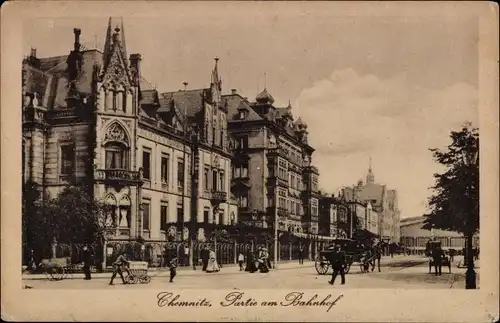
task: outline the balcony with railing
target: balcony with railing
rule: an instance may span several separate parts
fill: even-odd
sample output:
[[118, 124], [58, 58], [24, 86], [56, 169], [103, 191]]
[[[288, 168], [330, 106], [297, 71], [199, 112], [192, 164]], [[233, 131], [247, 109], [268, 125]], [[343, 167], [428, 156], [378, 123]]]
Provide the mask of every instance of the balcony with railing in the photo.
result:
[[96, 169], [94, 172], [94, 178], [97, 182], [112, 183], [137, 184], [141, 182], [141, 180], [139, 172], [121, 169]]
[[211, 191], [210, 194], [210, 199], [212, 203], [213, 204], [215, 205], [226, 202], [227, 200], [227, 192], [223, 191]]

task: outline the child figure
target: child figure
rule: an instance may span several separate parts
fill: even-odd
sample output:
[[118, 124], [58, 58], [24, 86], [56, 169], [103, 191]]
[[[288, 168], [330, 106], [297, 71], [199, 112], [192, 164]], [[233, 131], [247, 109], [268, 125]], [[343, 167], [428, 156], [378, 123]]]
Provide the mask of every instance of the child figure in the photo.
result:
[[170, 261], [169, 263], [170, 275], [170, 283], [173, 283], [173, 280], [176, 275], [177, 261], [177, 257], [174, 256]]

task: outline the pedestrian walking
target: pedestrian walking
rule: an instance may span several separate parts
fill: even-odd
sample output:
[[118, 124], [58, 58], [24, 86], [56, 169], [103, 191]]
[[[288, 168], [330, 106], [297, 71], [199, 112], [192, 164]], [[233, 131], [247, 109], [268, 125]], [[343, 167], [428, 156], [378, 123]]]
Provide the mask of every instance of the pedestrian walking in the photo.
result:
[[345, 285], [345, 272], [346, 260], [345, 253], [341, 250], [339, 245], [334, 246], [334, 251], [331, 255], [330, 258], [330, 263], [332, 267], [333, 271], [329, 284], [333, 285], [337, 276], [340, 274], [341, 278], [341, 285]]
[[189, 247], [185, 245], [184, 250], [184, 259], [185, 263], [184, 264], [185, 266], [189, 266], [189, 261], [190, 249]]
[[268, 251], [265, 247], [261, 247], [259, 251], [259, 270], [261, 273], [265, 273], [269, 272], [270, 264], [269, 259], [269, 255]]
[[202, 270], [205, 271], [207, 270], [207, 268], [210, 256], [210, 252], [207, 246], [204, 246], [204, 247], [201, 252], [201, 255], [203, 266]]
[[209, 259], [208, 264], [206, 270], [206, 272], [213, 273], [211, 272], [216, 272], [220, 271], [220, 269], [217, 262], [215, 253], [213, 250], [209, 250]]
[[91, 280], [91, 274], [90, 267], [92, 262], [91, 259], [92, 257], [90, 252], [87, 246], [85, 245], [83, 248], [82, 258], [83, 264], [83, 270], [85, 277], [84, 279], [87, 280]]
[[242, 271], [244, 270], [243, 264], [245, 259], [244, 260], [244, 255], [240, 252], [238, 256], [238, 258], [239, 270]]
[[123, 275], [122, 269], [128, 270], [126, 268], [126, 267], [129, 263], [129, 261], [127, 257], [127, 254], [123, 252], [124, 253], [120, 254], [113, 264], [114, 269], [110, 280], [109, 285], [113, 285], [113, 281], [117, 274], [119, 274], [122, 280], [123, 284], [126, 284], [126, 282]]
[[32, 249], [31, 248], [30, 255], [29, 265], [32, 272], [33, 273], [35, 273], [37, 268], [36, 261], [35, 263], [34, 250]]
[[374, 246], [374, 258], [372, 262], [372, 266], [371, 270], [373, 273], [376, 264], [377, 262], [378, 272], [381, 272], [380, 265], [381, 258], [382, 254], [382, 249], [380, 243]]
[[252, 273], [254, 273], [256, 270], [257, 272], [257, 267], [255, 265], [255, 258], [250, 248], [248, 248], [247, 253], [246, 262], [246, 266], [245, 271]]
[[454, 257], [456, 252], [455, 249], [451, 249], [449, 250], [450, 262], [453, 263], [454, 261]]
[[300, 244], [299, 251], [299, 264], [302, 265], [303, 265], [304, 259], [304, 247], [301, 245]]
[[172, 283], [175, 276], [177, 275], [176, 270], [176, 269], [178, 265], [178, 260], [176, 256], [173, 256], [171, 260], [170, 260], [168, 265], [170, 272], [170, 278], [169, 282]]

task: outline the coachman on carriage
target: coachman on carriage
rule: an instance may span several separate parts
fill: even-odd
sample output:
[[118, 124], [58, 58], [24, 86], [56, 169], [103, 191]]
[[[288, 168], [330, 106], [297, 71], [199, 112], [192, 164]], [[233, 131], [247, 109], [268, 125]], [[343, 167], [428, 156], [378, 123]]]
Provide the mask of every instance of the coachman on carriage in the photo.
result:
[[426, 244], [425, 254], [429, 259], [429, 275], [433, 266], [435, 267], [435, 275], [441, 274], [441, 267], [443, 266], [448, 267], [450, 274], [451, 272], [451, 262], [450, 257], [446, 256], [441, 246], [441, 241], [429, 240]]

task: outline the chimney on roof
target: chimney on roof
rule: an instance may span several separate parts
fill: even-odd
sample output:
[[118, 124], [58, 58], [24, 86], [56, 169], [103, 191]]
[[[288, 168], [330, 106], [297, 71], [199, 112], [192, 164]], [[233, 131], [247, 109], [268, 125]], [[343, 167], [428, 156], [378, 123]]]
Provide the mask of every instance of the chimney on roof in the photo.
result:
[[27, 58], [27, 62], [32, 66], [36, 67], [40, 67], [40, 61], [36, 56], [36, 48], [31, 48], [30, 54]]
[[81, 29], [77, 28], [74, 28], [74, 49], [75, 51], [79, 51], [80, 49], [80, 41]]
[[80, 51], [80, 38], [81, 30], [78, 28], [74, 28], [74, 50], [70, 52], [66, 61], [68, 65], [68, 71], [70, 84], [70, 88], [74, 91], [77, 90], [74, 88], [75, 84], [74, 83], [80, 75], [82, 66], [83, 59], [82, 54]]
[[134, 74], [133, 79], [134, 77], [134, 82], [138, 85], [140, 81], [141, 76], [141, 72], [140, 63], [142, 59], [142, 58], [141, 54], [135, 53], [137, 54], [131, 54], [129, 59], [131, 68]]
[[237, 89], [231, 89], [231, 93], [232, 95], [236, 95], [237, 93]]

